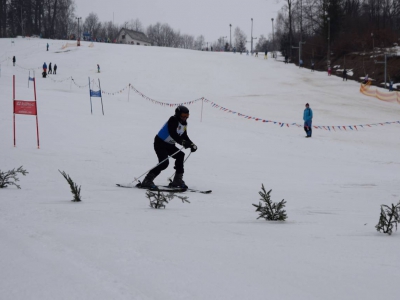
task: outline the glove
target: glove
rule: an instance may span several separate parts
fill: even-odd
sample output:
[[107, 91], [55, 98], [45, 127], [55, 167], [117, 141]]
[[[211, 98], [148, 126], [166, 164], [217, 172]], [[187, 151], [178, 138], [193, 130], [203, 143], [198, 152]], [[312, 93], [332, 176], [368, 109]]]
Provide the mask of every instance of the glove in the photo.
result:
[[190, 141], [182, 140], [182, 146], [186, 149], [191, 147], [190, 143], [188, 142]]
[[191, 150], [191, 152], [196, 152], [197, 150], [197, 146], [196, 145], [192, 143], [190, 146]]

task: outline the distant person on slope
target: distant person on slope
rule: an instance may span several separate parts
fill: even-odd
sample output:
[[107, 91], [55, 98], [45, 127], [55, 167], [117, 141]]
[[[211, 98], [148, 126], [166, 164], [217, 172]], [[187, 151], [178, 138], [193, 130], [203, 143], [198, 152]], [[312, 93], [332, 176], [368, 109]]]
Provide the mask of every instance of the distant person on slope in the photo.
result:
[[192, 153], [197, 150], [197, 146], [191, 141], [187, 134], [187, 120], [189, 116], [189, 111], [187, 107], [183, 106], [178, 106], [175, 111], [175, 115], [170, 117], [155, 137], [154, 142], [154, 149], [160, 162], [166, 159], [167, 160], [150, 171], [146, 176], [140, 186], [155, 190], [157, 188], [153, 181], [160, 173], [168, 167], [169, 163], [168, 156], [177, 153], [171, 157], [175, 159], [175, 165], [176, 173], [170, 186], [186, 189], [188, 188], [183, 180], [184, 168], [184, 161], [185, 153], [181, 151], [176, 147], [175, 143], [182, 145], [185, 149], [190, 148]]
[[56, 74], [57, 69], [57, 65], [55, 63], [54, 68], [54, 73], [52, 74]]
[[49, 68], [48, 74], [52, 74], [52, 65], [50, 61], [49, 65], [48, 69]]
[[12, 60], [13, 62], [13, 66], [15, 66], [16, 61], [16, 57], [14, 55]]
[[97, 65], [98, 73], [100, 73], [100, 67], [98, 63]]
[[43, 68], [43, 72], [47, 74], [47, 65], [44, 61]]
[[309, 108], [309, 103], [306, 103], [305, 107], [306, 107], [303, 114], [304, 125], [304, 129], [307, 135], [306, 138], [310, 138], [312, 134], [312, 123], [313, 113], [310, 107]]

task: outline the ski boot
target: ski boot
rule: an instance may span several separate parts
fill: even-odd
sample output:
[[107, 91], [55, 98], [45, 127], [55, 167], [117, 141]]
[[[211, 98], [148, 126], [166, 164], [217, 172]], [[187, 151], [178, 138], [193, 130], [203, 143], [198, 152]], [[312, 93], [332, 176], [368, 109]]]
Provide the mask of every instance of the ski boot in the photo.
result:
[[169, 185], [171, 187], [186, 189], [188, 189], [188, 187], [185, 183], [182, 178], [183, 178], [183, 173], [176, 173], [173, 180]]
[[157, 176], [152, 173], [148, 173], [144, 179], [141, 183], [139, 187], [143, 188], [147, 188], [151, 190], [157, 190], [157, 186], [156, 186], [153, 181], [155, 178]]

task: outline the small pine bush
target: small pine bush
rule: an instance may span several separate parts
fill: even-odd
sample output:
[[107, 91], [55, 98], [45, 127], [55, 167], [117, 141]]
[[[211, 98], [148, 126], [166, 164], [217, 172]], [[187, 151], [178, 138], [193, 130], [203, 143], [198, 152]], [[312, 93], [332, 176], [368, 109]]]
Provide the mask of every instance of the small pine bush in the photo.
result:
[[400, 221], [400, 202], [396, 205], [392, 204], [391, 207], [390, 207], [386, 205], [381, 205], [381, 212], [378, 224], [375, 226], [378, 232], [387, 233], [385, 234], [391, 235], [393, 231], [394, 227], [397, 232], [397, 225]]
[[171, 192], [166, 195], [160, 191], [153, 191], [149, 190], [145, 193], [150, 202], [150, 207], [157, 209], [164, 208], [165, 210], [166, 204], [167, 204], [175, 197], [180, 198], [183, 203], [188, 202], [186, 203], [190, 203], [187, 196], [181, 196], [174, 194], [176, 193]]
[[265, 218], [268, 221], [285, 221], [287, 218], [286, 212], [284, 209], [286, 202], [284, 199], [281, 201], [277, 203], [272, 202], [271, 197], [270, 199], [270, 194], [273, 190], [269, 190], [267, 193], [263, 184], [262, 185], [262, 189], [259, 193], [261, 197], [260, 201], [263, 201], [258, 204], [259, 205], [253, 204], [257, 209], [255, 210], [260, 214], [258, 218], [257, 219], [261, 218]]
[[80, 202], [81, 200], [80, 191], [81, 193], [81, 186], [78, 187], [73, 181], [70, 177], [70, 176], [65, 173], [64, 171], [62, 172], [59, 170], [58, 170], [63, 176], [67, 181], [70, 186], [71, 190], [72, 195], [73, 193], [74, 199], [71, 201], [76, 202]]
[[24, 168], [23, 170], [23, 166], [20, 166], [17, 170], [13, 169], [5, 172], [2, 172], [0, 169], [0, 188], [5, 188], [9, 185], [13, 185], [17, 187], [18, 189], [22, 188], [16, 182], [20, 181], [19, 180], [18, 176], [17, 178], [18, 173], [23, 175], [24, 176], [29, 173]]

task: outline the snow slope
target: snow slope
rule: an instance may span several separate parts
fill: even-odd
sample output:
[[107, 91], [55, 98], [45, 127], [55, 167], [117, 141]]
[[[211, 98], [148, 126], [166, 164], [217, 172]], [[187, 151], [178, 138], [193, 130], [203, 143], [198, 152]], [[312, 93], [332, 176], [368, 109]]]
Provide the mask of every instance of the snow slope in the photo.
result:
[[[400, 279], [400, 232], [389, 236], [376, 232], [381, 204], [397, 203], [400, 199], [399, 184], [399, 123], [344, 130], [313, 129], [313, 138], [305, 140], [303, 128], [251, 120], [221, 110], [201, 100], [189, 106], [190, 113], [188, 133], [199, 149], [185, 164], [185, 180], [189, 187], [214, 190], [210, 195], [188, 193], [190, 205], [175, 199], [163, 210], [151, 209], [143, 190], [117, 188], [114, 183], [131, 181], [157, 163], [152, 143], [155, 135], [174, 111], [174, 107], [156, 104], [140, 96], [132, 90], [124, 89], [129, 83], [149, 98], [166, 103], [180, 103], [204, 97], [224, 107], [249, 116], [291, 124], [301, 124], [306, 101], [314, 111], [314, 126], [341, 126], [400, 121], [400, 105], [383, 102], [360, 94], [358, 83], [284, 64], [273, 60], [229, 53], [215, 53], [166, 48], [103, 44], [82, 43], [81, 47], [61, 48], [65, 41], [30, 39], [0, 39], [1, 76], [0, 81], [0, 170], [5, 171], [23, 165], [30, 174], [20, 177], [21, 190], [11, 186], [0, 190], [0, 299], [323, 299], [398, 299], [396, 288]], [[35, 117], [16, 115], [17, 146], [13, 148], [12, 75], [16, 75], [16, 99], [33, 99], [33, 88], [27, 86], [28, 68], [36, 69], [40, 149], [36, 147]], [[258, 202], [262, 183], [272, 191], [272, 201], [286, 200], [287, 222], [277, 223], [260, 220], [252, 204]], [[94, 112], [91, 116], [88, 86], [88, 77], [101, 80], [105, 116], [101, 112], [100, 98], [92, 98]], [[67, 182], [57, 170], [65, 171], [82, 189], [83, 202], [73, 203]], [[58, 64], [57, 74], [45, 79], [38, 76], [44, 61]], [[155, 183], [163, 184], [174, 171], [171, 162], [169, 168], [156, 178]], [[7, 58], [14, 56], [18, 59], [16, 68]], [[97, 73], [96, 64], [101, 65], [101, 73]], [[47, 41], [51, 51], [44, 51]]]

